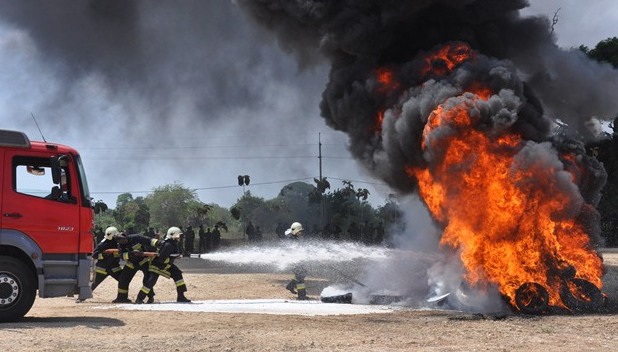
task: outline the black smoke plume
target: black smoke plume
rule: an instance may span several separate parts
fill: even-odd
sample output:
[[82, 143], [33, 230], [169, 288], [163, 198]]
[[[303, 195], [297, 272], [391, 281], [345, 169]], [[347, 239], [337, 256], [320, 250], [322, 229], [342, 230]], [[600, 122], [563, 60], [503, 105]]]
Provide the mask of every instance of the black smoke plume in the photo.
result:
[[[418, 166], [428, 162], [420, 149], [422, 132], [430, 112], [450, 97], [460, 95], [471, 80], [481, 80], [496, 93], [479, 122], [491, 130], [509, 129], [518, 133], [525, 139], [536, 142], [552, 140], [556, 148], [563, 149], [572, 143], [580, 146], [572, 150], [585, 159], [593, 177], [580, 185], [588, 203], [596, 204], [606, 176], [601, 165], [585, 155], [581, 143], [552, 137], [553, 120], [560, 120], [569, 126], [568, 136], [586, 136], [585, 123], [593, 117], [609, 119], [618, 111], [618, 105], [613, 92], [618, 91], [618, 72], [609, 66], [590, 61], [577, 51], [564, 51], [557, 46], [548, 19], [544, 17], [522, 17], [518, 12], [529, 4], [524, 0], [484, 0], [450, 1], [437, 0], [397, 1], [365, 0], [330, 1], [238, 0], [238, 4], [249, 12], [256, 21], [274, 31], [282, 48], [294, 54], [302, 64], [313, 62], [317, 56], [324, 56], [331, 62], [330, 79], [322, 95], [321, 112], [328, 125], [349, 135], [352, 153], [371, 171], [395, 188], [405, 191], [414, 191], [414, 185], [404, 173], [404, 165]], [[480, 56], [474, 63], [463, 65], [445, 79], [436, 79], [421, 72], [427, 55], [444, 43], [465, 43]], [[388, 89], [381, 89], [377, 76], [382, 69], [390, 70], [397, 85]], [[381, 130], [376, 133], [376, 115], [385, 112]]]

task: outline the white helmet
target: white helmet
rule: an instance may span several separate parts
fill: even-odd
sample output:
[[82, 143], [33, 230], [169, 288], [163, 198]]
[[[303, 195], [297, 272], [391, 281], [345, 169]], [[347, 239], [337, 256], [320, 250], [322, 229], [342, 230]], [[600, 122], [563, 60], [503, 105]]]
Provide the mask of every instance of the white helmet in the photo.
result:
[[105, 232], [105, 239], [108, 240], [112, 240], [119, 232], [117, 228], [113, 226], [111, 226], [107, 228]]
[[303, 231], [303, 229], [302, 224], [301, 224], [298, 222], [294, 222], [293, 224], [292, 222], [291, 229], [290, 227], [292, 235], [298, 235], [299, 233], [299, 232]]
[[178, 240], [183, 233], [180, 229], [180, 228], [173, 226], [168, 229], [167, 232], [165, 239], [171, 239]]

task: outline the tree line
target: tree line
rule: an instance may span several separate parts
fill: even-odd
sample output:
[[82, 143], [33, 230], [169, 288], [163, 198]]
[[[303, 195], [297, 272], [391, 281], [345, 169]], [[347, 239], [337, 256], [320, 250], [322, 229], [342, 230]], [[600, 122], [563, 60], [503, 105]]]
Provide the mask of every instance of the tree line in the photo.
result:
[[[360, 188], [356, 189], [350, 181], [344, 181], [345, 187], [331, 191], [320, 187], [328, 180], [324, 177], [316, 186], [303, 182], [293, 182], [283, 187], [275, 198], [269, 199], [254, 196], [248, 191], [229, 209], [213, 203], [207, 204], [198, 199], [196, 192], [179, 183], [168, 184], [155, 188], [152, 193], [145, 197], [134, 197], [129, 193], [120, 194], [117, 198], [115, 209], [111, 209], [101, 201], [95, 203], [95, 229], [104, 229], [108, 226], [116, 226], [128, 232], [137, 233], [144, 233], [151, 228], [162, 232], [170, 226], [214, 227], [218, 223], [224, 229], [222, 236], [226, 241], [245, 239], [246, 225], [250, 222], [255, 226], [259, 226], [266, 240], [277, 238], [276, 229], [282, 225], [288, 227], [294, 221], [302, 222], [306, 235], [326, 238], [353, 239], [363, 240], [367, 243], [383, 242], [384, 238], [380, 238], [380, 228], [390, 228], [400, 225], [402, 213], [394, 198], [386, 200], [384, 205], [375, 208], [367, 202], [368, 190]], [[358, 228], [358, 234], [353, 232]], [[333, 235], [339, 231], [339, 236]]]

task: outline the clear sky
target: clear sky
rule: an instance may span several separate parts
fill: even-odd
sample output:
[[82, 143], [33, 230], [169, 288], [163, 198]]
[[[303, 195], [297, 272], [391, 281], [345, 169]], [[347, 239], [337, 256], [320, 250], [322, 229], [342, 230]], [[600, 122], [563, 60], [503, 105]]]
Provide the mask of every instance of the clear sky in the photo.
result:
[[[35, 115], [47, 140], [77, 147], [83, 156], [93, 197], [114, 206], [117, 195], [124, 192], [143, 197], [155, 187], [176, 181], [196, 190], [201, 201], [229, 207], [242, 195], [243, 189], [237, 183], [237, 175], [250, 175], [252, 183], [247, 189], [255, 195], [268, 199], [274, 197], [283, 186], [292, 181], [312, 182], [319, 175], [318, 134], [322, 141], [322, 171], [336, 189], [342, 186], [340, 180], [350, 179], [357, 188], [367, 188], [371, 191], [370, 202], [381, 205], [390, 192], [380, 180], [372, 179], [352, 159], [346, 149], [347, 137], [325, 125], [319, 110], [321, 95], [328, 78], [328, 66], [319, 63], [309, 68], [300, 68], [298, 63], [275, 43], [273, 38], [258, 28], [233, 4], [226, 0], [176, 3], [125, 2], [120, 6], [103, 9], [63, 0], [35, 4], [28, 2], [2, 3], [0, 16], [0, 128], [23, 130], [33, 139], [41, 138], [30, 114]], [[584, 45], [592, 47], [600, 40], [617, 35], [618, 2], [607, 0], [537, 0], [521, 14], [542, 14], [551, 17], [560, 8], [555, 29], [559, 45], [565, 47]]]

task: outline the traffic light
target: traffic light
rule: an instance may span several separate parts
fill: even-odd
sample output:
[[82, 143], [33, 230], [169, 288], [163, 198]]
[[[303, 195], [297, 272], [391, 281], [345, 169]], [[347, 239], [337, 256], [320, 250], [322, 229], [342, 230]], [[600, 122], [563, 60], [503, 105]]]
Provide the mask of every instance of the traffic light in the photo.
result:
[[250, 183], [250, 179], [249, 175], [238, 175], [238, 185], [240, 186], [247, 185], [247, 187]]

